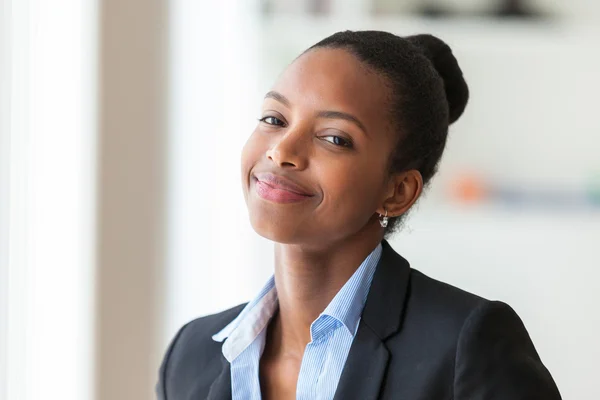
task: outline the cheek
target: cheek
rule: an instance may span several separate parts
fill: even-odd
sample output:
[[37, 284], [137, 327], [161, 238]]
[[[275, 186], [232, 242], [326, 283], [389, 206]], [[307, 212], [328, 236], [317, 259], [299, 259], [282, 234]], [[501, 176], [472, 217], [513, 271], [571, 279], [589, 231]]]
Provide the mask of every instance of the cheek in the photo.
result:
[[370, 218], [376, 208], [381, 197], [383, 177], [383, 166], [377, 165], [380, 163], [361, 163], [356, 160], [347, 160], [350, 162], [342, 162], [324, 167], [319, 171], [320, 181], [324, 189], [325, 196], [324, 201], [324, 212], [331, 214], [337, 214], [341, 219], [354, 220], [359, 224], [363, 223]]

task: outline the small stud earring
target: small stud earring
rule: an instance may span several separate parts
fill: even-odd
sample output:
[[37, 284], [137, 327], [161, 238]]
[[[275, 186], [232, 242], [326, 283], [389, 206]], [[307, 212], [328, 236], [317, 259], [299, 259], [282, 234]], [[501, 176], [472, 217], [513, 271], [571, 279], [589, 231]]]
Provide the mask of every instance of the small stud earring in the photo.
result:
[[383, 217], [380, 213], [379, 215], [380, 217], [379, 223], [380, 222], [381, 227], [387, 227], [388, 223], [387, 210], [385, 210], [385, 214]]

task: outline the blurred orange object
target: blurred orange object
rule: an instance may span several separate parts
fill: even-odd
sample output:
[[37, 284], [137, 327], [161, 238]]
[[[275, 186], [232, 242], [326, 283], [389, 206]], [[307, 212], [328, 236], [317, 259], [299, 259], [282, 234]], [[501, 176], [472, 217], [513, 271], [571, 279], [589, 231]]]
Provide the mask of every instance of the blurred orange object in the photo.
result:
[[482, 179], [474, 175], [462, 175], [451, 183], [450, 192], [452, 198], [460, 202], [466, 203], [470, 203], [483, 201], [487, 194], [485, 185]]

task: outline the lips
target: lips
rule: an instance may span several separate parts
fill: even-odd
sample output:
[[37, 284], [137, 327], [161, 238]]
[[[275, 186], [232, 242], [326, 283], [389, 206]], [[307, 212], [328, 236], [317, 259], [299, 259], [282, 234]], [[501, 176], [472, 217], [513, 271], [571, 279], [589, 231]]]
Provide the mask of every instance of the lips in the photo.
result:
[[312, 196], [313, 194], [307, 189], [296, 183], [288, 178], [270, 173], [256, 173], [254, 175], [257, 180], [263, 183], [276, 189], [283, 190], [306, 196]]
[[257, 173], [253, 175], [256, 182], [256, 189], [259, 196], [267, 200], [279, 203], [288, 203], [302, 201], [314, 196], [314, 194], [308, 189], [293, 181], [288, 178], [270, 173]]

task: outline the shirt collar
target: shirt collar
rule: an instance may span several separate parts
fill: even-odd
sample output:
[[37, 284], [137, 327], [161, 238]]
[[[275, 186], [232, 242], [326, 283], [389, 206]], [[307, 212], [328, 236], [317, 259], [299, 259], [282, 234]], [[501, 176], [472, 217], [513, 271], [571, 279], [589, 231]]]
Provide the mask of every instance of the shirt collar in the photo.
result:
[[[369, 254], [354, 273], [334, 297], [325, 309], [311, 325], [311, 337], [313, 341], [334, 328], [331, 324], [323, 321], [328, 316], [343, 324], [350, 334], [354, 336], [356, 332], [375, 270], [382, 253], [382, 246], [380, 242], [375, 249]], [[212, 336], [213, 340], [221, 342], [227, 339], [223, 345], [223, 353], [230, 362], [234, 359], [259, 336], [268, 323], [278, 306], [277, 291], [273, 274], [253, 300], [247, 304], [239, 315], [220, 331]]]
[[[213, 340], [221, 342], [225, 339], [230, 336], [233, 331], [238, 327], [248, 314], [250, 314], [251, 310], [263, 310], [265, 305], [270, 304], [274, 301], [277, 302], [276, 290], [274, 276], [272, 275], [254, 299], [247, 304], [237, 317], [220, 331], [212, 336]], [[269, 297], [265, 299], [268, 294]], [[274, 307], [272, 313], [274, 312]]]
[[[381, 242], [366, 258], [355, 272], [338, 292], [332, 300], [321, 314], [330, 316], [341, 322], [347, 329], [351, 335], [355, 334], [369, 290], [374, 273], [382, 251]], [[316, 336], [312, 330], [313, 326], [311, 324], [311, 335]]]

